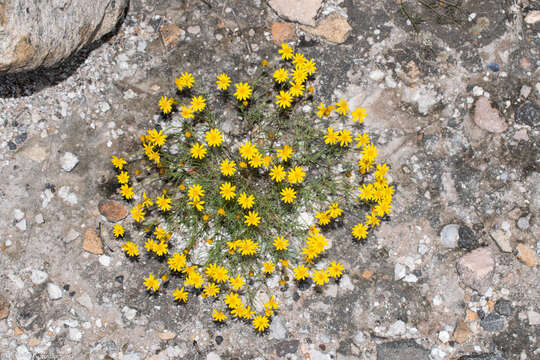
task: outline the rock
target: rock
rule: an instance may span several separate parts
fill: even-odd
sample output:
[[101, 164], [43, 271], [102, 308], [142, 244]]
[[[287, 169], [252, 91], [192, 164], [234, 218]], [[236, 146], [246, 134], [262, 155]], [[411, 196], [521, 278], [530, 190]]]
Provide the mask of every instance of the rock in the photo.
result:
[[84, 293], [76, 299], [77, 302], [88, 309], [88, 310], [92, 310], [93, 308], [93, 304], [91, 298], [88, 294]]
[[141, 354], [137, 353], [127, 353], [122, 355], [122, 360], [142, 360], [143, 356]]
[[537, 312], [530, 310], [527, 312], [528, 322], [529, 320], [529, 325], [533, 326], [538, 325], [540, 325], [540, 314]]
[[513, 249], [510, 242], [510, 234], [500, 229], [498, 229], [491, 232], [490, 235], [500, 249], [500, 250], [504, 252], [509, 253], [513, 251]]
[[32, 354], [26, 346], [27, 345], [19, 345], [16, 349], [15, 355], [15, 359], [18, 360], [32, 360]]
[[187, 28], [187, 32], [193, 35], [195, 35], [199, 34], [201, 30], [200, 26], [196, 25], [192, 26], [190, 26]]
[[478, 86], [474, 86], [472, 90], [473, 96], [478, 97], [483, 95], [484, 93], [484, 91], [482, 87]]
[[439, 97], [436, 91], [425, 86], [421, 86], [411, 87], [403, 86], [401, 92], [402, 98], [401, 96], [402, 101], [412, 104], [416, 104], [418, 108], [418, 112], [423, 115], [427, 115], [433, 106], [439, 102]]
[[530, 226], [529, 222], [529, 218], [528, 216], [524, 216], [524, 217], [519, 218], [517, 222], [517, 227], [521, 230], [527, 230], [529, 227]]
[[353, 285], [350, 277], [346, 274], [341, 277], [339, 284], [340, 289], [345, 291], [349, 290], [350, 291], [354, 290], [354, 285]]
[[176, 337], [176, 333], [168, 331], [164, 331], [166, 332], [160, 332], [159, 334], [159, 338], [162, 340], [166, 341], [174, 339]]
[[285, 339], [287, 334], [287, 330], [283, 323], [283, 322], [279, 316], [272, 317], [272, 321], [269, 327], [270, 331], [269, 338], [272, 339], [276, 339], [281, 340]]
[[65, 152], [60, 158], [60, 163], [62, 170], [66, 171], [67, 172], [71, 172], [75, 166], [79, 163], [79, 159], [77, 156], [70, 152]]
[[26, 219], [24, 219], [20, 221], [14, 225], [21, 231], [25, 231], [27, 230], [27, 226]]
[[217, 345], [221, 345], [221, 344], [223, 341], [223, 337], [219, 335], [217, 337], [216, 335], [215, 341]]
[[398, 281], [405, 277], [406, 273], [406, 266], [398, 263], [399, 264], [395, 264], [394, 271], [394, 280]]
[[91, 230], [87, 230], [83, 238], [83, 245], [82, 245], [84, 250], [93, 254], [99, 255], [103, 254], [103, 246], [102, 241], [98, 234], [96, 230], [92, 229]]
[[410, 340], [402, 340], [391, 342], [383, 343], [377, 345], [377, 360], [392, 360], [396, 359], [403, 360], [429, 360], [429, 351], [424, 348], [413, 340], [409, 339]]
[[331, 42], [336, 44], [340, 44], [346, 41], [352, 29], [352, 27], [348, 24], [347, 19], [338, 13], [334, 12], [319, 21], [315, 27], [311, 26], [302, 26], [303, 30], [312, 34], [323, 38]]
[[495, 312], [501, 315], [506, 316], [510, 316], [514, 313], [513, 312], [512, 302], [508, 300], [503, 299], [499, 299], [495, 304], [494, 308]]
[[275, 45], [278, 46], [282, 43], [296, 40], [296, 28], [295, 24], [287, 22], [276, 22], [272, 24], [271, 34], [272, 32], [272, 39]]
[[493, 71], [493, 72], [497, 72], [500, 71], [500, 67], [498, 63], [496, 62], [490, 62], [492, 63], [488, 64], [487, 69]]
[[480, 245], [479, 244], [475, 235], [472, 229], [467, 226], [463, 225], [465, 226], [460, 226], [458, 231], [459, 235], [459, 237], [458, 244], [461, 249], [468, 250], [472, 250], [478, 247]]
[[209, 354], [208, 352], [206, 359], [209, 360], [221, 360], [221, 358], [218, 354], [214, 352], [210, 352]]
[[42, 224], [44, 223], [44, 219], [42, 214], [40, 213], [41, 214], [37, 214], [34, 219], [37, 224]]
[[450, 340], [450, 334], [446, 331], [444, 330], [439, 332], [438, 337], [441, 342], [446, 343]]
[[431, 351], [431, 359], [434, 360], [445, 360], [447, 355], [448, 354], [444, 351], [438, 348], [433, 348]]
[[53, 283], [48, 283], [47, 285], [47, 289], [48, 295], [51, 300], [56, 300], [62, 298], [62, 289], [57, 285]]
[[359, 347], [363, 345], [366, 339], [362, 331], [358, 331], [355, 335], [353, 339], [353, 342]]
[[517, 256], [519, 260], [520, 260], [527, 265], [531, 267], [535, 267], [538, 263], [537, 258], [535, 251], [528, 246], [524, 244], [518, 244], [517, 249], [518, 253]]
[[459, 360], [505, 360], [505, 358], [500, 355], [491, 353], [484, 353], [480, 354], [474, 353], [472, 354], [463, 356], [458, 359]]
[[14, 209], [13, 213], [14, 217], [14, 218], [17, 222], [23, 219], [25, 215], [25, 214], [22, 210], [18, 209]]
[[82, 338], [82, 333], [79, 329], [75, 328], [69, 328], [68, 335], [68, 339], [75, 342], [80, 342], [80, 341]]
[[386, 335], [391, 337], [404, 335], [406, 332], [406, 324], [402, 321], [401, 320], [397, 320], [397, 321], [390, 325], [390, 327], [389, 327]]
[[2, 320], [8, 317], [10, 312], [9, 304], [7, 302], [0, 294], [0, 320]]
[[304, 25], [315, 26], [315, 18], [324, 0], [269, 0], [270, 7], [282, 18], [293, 22], [297, 22]]
[[314, 360], [330, 360], [333, 358], [329, 356], [331, 355], [326, 354], [314, 349], [311, 349], [309, 353], [309, 359]]
[[89, 44], [93, 43], [114, 29], [118, 21], [124, 13], [129, 0], [95, 0], [90, 7], [86, 0], [54, 1], [13, 0], [8, 3], [4, 2], [0, 6], [0, 24], [2, 28], [0, 35], [0, 73], [12, 73], [31, 70], [41, 67], [50, 67], [60, 62]]
[[457, 267], [460, 277], [464, 284], [482, 293], [488, 289], [491, 283], [492, 277], [494, 271], [495, 263], [491, 250], [486, 247], [474, 250], [466, 255], [459, 259]]
[[369, 74], [369, 78], [374, 81], [378, 81], [376, 82], [383, 80], [385, 76], [385, 73], [382, 71], [378, 69], [376, 69]]
[[98, 207], [100, 214], [104, 216], [108, 221], [113, 223], [118, 222], [125, 218], [128, 212], [127, 209], [121, 202], [113, 200], [103, 200], [99, 202]]
[[481, 320], [480, 323], [481, 327], [485, 330], [490, 332], [494, 332], [503, 330], [505, 325], [504, 318], [499, 315], [495, 313], [490, 313]]
[[136, 309], [130, 308], [126, 306], [124, 306], [124, 308], [122, 310], [126, 319], [129, 321], [133, 320], [136, 317], [137, 311]]
[[100, 264], [106, 267], [109, 267], [111, 262], [111, 257], [110, 257], [106, 255], [101, 255], [100, 257], [99, 255], [99, 260]]
[[285, 357], [286, 354], [295, 354], [298, 350], [299, 344], [299, 340], [294, 339], [292, 340], [285, 340], [277, 343], [275, 346], [278, 357]]
[[534, 11], [530, 11], [525, 18], [525, 22], [528, 24], [534, 24], [538, 22], [540, 22], [540, 10], [532, 10]]
[[478, 315], [475, 311], [468, 309], [466, 309], [466, 314], [465, 321], [468, 322], [475, 321], [479, 319]]
[[48, 278], [48, 274], [45, 272], [38, 270], [33, 270], [31, 274], [30, 278], [33, 284], [38, 285], [40, 285], [46, 282]]
[[70, 187], [68, 186], [63, 186], [59, 189], [58, 193], [59, 197], [65, 202], [71, 205], [73, 205], [77, 204], [78, 200], [76, 195], [72, 192], [70, 192]]
[[537, 126], [540, 120], [540, 109], [537, 105], [529, 101], [525, 101], [521, 106], [516, 109], [515, 114], [515, 119], [516, 123], [529, 125], [529, 126], [533, 127]]
[[418, 277], [416, 275], [412, 274], [409, 274], [403, 278], [404, 283], [405, 282], [412, 283], [416, 283], [418, 281]]
[[21, 152], [23, 156], [24, 156], [29, 159], [36, 162], [41, 162], [46, 160], [49, 156], [49, 152], [47, 148], [43, 147], [38, 144], [29, 147], [27, 147]]
[[69, 243], [70, 243], [75, 240], [80, 236], [80, 233], [74, 230], [75, 229], [70, 229], [66, 236], [63, 239], [66, 244]]
[[456, 248], [458, 244], [459, 236], [459, 225], [453, 224], [449, 224], [445, 226], [444, 226], [440, 234], [440, 239], [443, 246], [447, 248]]
[[457, 343], [461, 344], [467, 341], [472, 335], [473, 334], [471, 330], [469, 329], [464, 321], [460, 321], [459, 320], [458, 325], [454, 331], [453, 338]]
[[526, 99], [530, 94], [532, 90], [532, 88], [526, 85], [523, 85], [520, 91], [520, 96]]
[[509, 127], [504, 120], [500, 115], [498, 110], [492, 107], [489, 100], [485, 96], [481, 96], [475, 103], [474, 117], [474, 121], [477, 126], [486, 131], [494, 133], [502, 133]]
[[385, 78], [385, 85], [389, 88], [395, 88], [397, 86], [397, 82], [395, 81], [391, 75], [387, 75]]

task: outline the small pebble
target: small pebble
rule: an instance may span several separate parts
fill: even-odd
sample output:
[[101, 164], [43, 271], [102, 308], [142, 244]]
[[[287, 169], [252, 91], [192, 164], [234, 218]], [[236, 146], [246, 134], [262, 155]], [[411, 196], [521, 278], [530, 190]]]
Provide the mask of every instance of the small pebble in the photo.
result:
[[527, 230], [529, 227], [530, 226], [529, 222], [529, 218], [528, 216], [526, 217], [522, 217], [518, 219], [517, 224], [518, 228], [521, 230]]
[[459, 236], [459, 225], [454, 224], [450, 224], [445, 226], [444, 226], [440, 234], [440, 239], [443, 246], [447, 248], [456, 248], [458, 244]]
[[33, 284], [38, 285], [40, 285], [46, 282], [48, 278], [48, 274], [45, 272], [38, 270], [33, 270], [31, 274], [30, 278]]
[[44, 223], [44, 219], [42, 214], [37, 214], [34, 219], [37, 224], [42, 224]]
[[61, 169], [67, 172], [71, 172], [79, 162], [79, 158], [77, 156], [70, 152], [65, 152], [61, 158], [60, 157]]
[[25, 214], [22, 210], [18, 209], [14, 209], [13, 214], [16, 221], [18, 222], [24, 218]]
[[62, 289], [57, 285], [53, 283], [49, 283], [47, 286], [47, 290], [49, 298], [52, 300], [56, 300], [62, 298]]
[[221, 344], [223, 341], [223, 337], [219, 335], [217, 337], [216, 335], [215, 341], [217, 345], [221, 345]]
[[500, 71], [500, 67], [499, 64], [495, 62], [492, 62], [486, 67], [490, 70], [494, 72], [496, 72]]

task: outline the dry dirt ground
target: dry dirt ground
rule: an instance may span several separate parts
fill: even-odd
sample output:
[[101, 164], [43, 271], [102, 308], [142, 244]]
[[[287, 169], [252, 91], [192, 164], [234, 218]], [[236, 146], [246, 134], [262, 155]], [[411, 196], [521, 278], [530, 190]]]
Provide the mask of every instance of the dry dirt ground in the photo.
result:
[[[0, 79], [0, 286], [0, 359], [292, 359], [463, 360], [540, 359], [540, 290], [538, 258], [540, 251], [540, 175], [539, 170], [540, 114], [540, 6], [533, 1], [456, 0], [446, 1], [347, 0], [307, 1], [299, 13], [304, 19], [314, 5], [318, 22], [330, 16], [337, 20], [333, 28], [310, 28], [293, 21], [290, 39], [295, 48], [318, 61], [317, 96], [327, 103], [342, 97], [369, 110], [365, 125], [391, 167], [390, 173], [396, 192], [392, 216], [363, 243], [351, 242], [346, 225], [332, 230], [330, 255], [342, 259], [348, 269], [342, 280], [319, 291], [292, 285], [279, 288], [281, 307], [268, 332], [260, 337], [247, 325], [232, 320], [220, 327], [210, 320], [210, 309], [199, 297], [182, 307], [173, 303], [167, 291], [151, 297], [140, 284], [147, 269], [127, 261], [110, 232], [113, 225], [101, 215], [97, 205], [103, 199], [119, 199], [109, 158], [113, 155], [128, 155], [137, 145], [140, 134], [162, 122], [156, 104], [161, 95], [173, 93], [175, 76], [187, 70], [203, 82], [212, 83], [217, 72], [226, 71], [235, 78], [246, 78], [264, 59], [277, 56], [273, 38], [280, 36], [273, 24], [290, 20], [292, 10], [282, 1], [272, 1], [277, 13], [263, 0], [154, 0], [132, 0], [128, 14], [116, 33], [96, 48], [77, 54], [60, 68]], [[103, 255], [95, 255], [83, 249], [82, 242], [88, 230], [102, 229]], [[79, 161], [72, 170], [66, 152], [72, 153]]]

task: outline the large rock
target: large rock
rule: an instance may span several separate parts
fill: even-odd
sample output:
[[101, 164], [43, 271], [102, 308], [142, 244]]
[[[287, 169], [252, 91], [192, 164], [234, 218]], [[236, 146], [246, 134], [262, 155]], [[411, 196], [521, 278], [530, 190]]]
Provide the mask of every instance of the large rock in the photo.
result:
[[315, 27], [311, 26], [302, 26], [301, 28], [305, 31], [317, 36], [322, 37], [331, 42], [336, 44], [340, 44], [346, 41], [349, 35], [353, 28], [348, 24], [347, 19], [337, 12], [333, 12], [324, 18], [319, 21]]
[[507, 123], [504, 120], [500, 115], [498, 110], [493, 107], [490, 102], [486, 97], [482, 96], [476, 101], [475, 106], [474, 116], [474, 120], [475, 124], [484, 130], [493, 133], [501, 133], [505, 131], [508, 127]]
[[464, 284], [482, 293], [486, 291], [491, 284], [493, 274], [495, 266], [495, 262], [491, 250], [486, 247], [477, 249], [464, 256], [458, 261], [457, 266], [460, 277]]
[[125, 11], [129, 0], [94, 0], [90, 2], [86, 0], [45, 0], [39, 1], [25, 0], [0, 1], [0, 73], [12, 73], [31, 70], [41, 67], [50, 67], [69, 57], [70, 55], [112, 31]]
[[306, 25], [315, 26], [315, 19], [319, 10], [322, 6], [323, 0], [269, 0], [270, 7], [282, 18], [291, 21]]

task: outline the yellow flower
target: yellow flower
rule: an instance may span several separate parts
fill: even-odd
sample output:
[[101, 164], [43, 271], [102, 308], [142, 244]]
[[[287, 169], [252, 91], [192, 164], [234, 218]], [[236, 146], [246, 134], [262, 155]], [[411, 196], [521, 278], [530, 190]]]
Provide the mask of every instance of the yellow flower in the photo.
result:
[[111, 161], [114, 167], [115, 167], [120, 170], [122, 170], [124, 165], [128, 163], [122, 158], [119, 158], [115, 156], [112, 156]]
[[285, 162], [290, 159], [293, 153], [293, 148], [287, 145], [284, 145], [283, 148], [277, 150], [277, 157], [279, 157], [280, 161]]
[[214, 321], [218, 322], [222, 322], [228, 318], [222, 311], [218, 311], [218, 310], [214, 308], [213, 311], [212, 317]]
[[156, 280], [152, 274], [148, 274], [150, 275], [146, 278], [144, 278], [144, 286], [145, 286], [147, 290], [151, 290], [155, 293], [158, 289], [160, 285], [159, 281], [157, 279]]
[[171, 203], [172, 199], [170, 198], [165, 197], [165, 195], [156, 198], [156, 203], [162, 211], [167, 211], [171, 209]]
[[248, 215], [243, 216], [247, 219], [243, 222], [245, 223], [249, 226], [258, 226], [258, 223], [259, 225], [261, 219], [257, 212], [253, 211], [249, 211]]
[[175, 100], [172, 98], [167, 98], [167, 96], [162, 96], [160, 100], [159, 101], [159, 107], [160, 109], [165, 115], [171, 112], [172, 110], [172, 105], [173, 105]]
[[190, 186], [188, 190], [188, 197], [193, 200], [198, 200], [205, 195], [205, 191], [202, 187], [201, 185], [197, 184]]
[[356, 111], [351, 112], [352, 118], [353, 116], [353, 121], [356, 122], [362, 123], [364, 120], [367, 114], [366, 109], [362, 107], [358, 107], [354, 110]]
[[295, 83], [298, 84], [303, 84], [307, 79], [307, 73], [304, 69], [297, 67], [296, 68], [292, 73], [292, 77]]
[[255, 330], [259, 331], [257, 332], [262, 332], [266, 330], [268, 328], [269, 324], [268, 318], [265, 316], [261, 316], [259, 315], [254, 318], [252, 323]]
[[160, 243], [155, 245], [154, 250], [154, 251], [158, 256], [162, 256], [167, 254], [168, 252], [168, 245], [166, 242], [162, 241], [160, 241]]
[[204, 211], [204, 206], [203, 206], [205, 202], [200, 200], [193, 200], [189, 202], [188, 201], [188, 205], [190, 205], [194, 208], [196, 208], [200, 213], [203, 209]]
[[174, 300], [176, 301], [180, 301], [184, 302], [184, 303], [188, 301], [188, 294], [185, 290], [183, 286], [181, 289], [175, 289], [173, 293]]
[[325, 115], [327, 109], [323, 103], [321, 102], [319, 106], [318, 105], [318, 110], [317, 115], [320, 119], [321, 118]]
[[276, 182], [280, 182], [286, 177], [286, 173], [282, 165], [276, 165], [271, 169], [270, 173], [271, 179], [275, 181]]
[[367, 237], [367, 231], [368, 227], [362, 223], [358, 223], [353, 227], [352, 232], [353, 236], [359, 240], [366, 239]]
[[237, 293], [235, 293], [229, 292], [226, 296], [224, 303], [231, 309], [235, 309], [241, 306], [242, 306], [242, 301]]
[[307, 60], [304, 55], [305, 54], [299, 53], [295, 53], [293, 57], [292, 63], [297, 67], [302, 66], [304, 65]]
[[266, 309], [273, 310], [278, 309], [279, 305], [279, 301], [275, 300], [274, 296], [272, 295], [267, 303], [264, 304], [264, 306]]
[[289, 244], [289, 241], [282, 236], [276, 236], [276, 237], [273, 242], [274, 247], [279, 251], [284, 250], [286, 250]]
[[290, 107], [292, 102], [292, 96], [291, 92], [282, 90], [280, 90], [280, 94], [275, 96], [277, 100], [276, 103], [279, 107], [284, 109]]
[[189, 73], [182, 73], [180, 77], [175, 80], [175, 82], [179, 91], [183, 91], [184, 87], [189, 88], [191, 88], [194, 82], [193, 74]]
[[286, 43], [282, 43], [281, 45], [281, 49], [278, 50], [278, 52], [281, 56], [282, 59], [287, 60], [291, 59], [293, 55], [293, 51], [291, 47]]
[[340, 98], [338, 103], [337, 101], [336, 106], [337, 106], [336, 111], [341, 115], [347, 115], [349, 112], [349, 106], [347, 102], [341, 98]]
[[293, 273], [296, 280], [304, 280], [309, 277], [309, 271], [307, 267], [306, 267], [302, 264], [301, 264], [294, 268], [293, 269]]
[[219, 90], [227, 90], [227, 89], [230, 85], [231, 81], [230, 77], [227, 74], [223, 73], [219, 75], [218, 74], [216, 83]]
[[339, 204], [337, 203], [333, 203], [329, 208], [328, 213], [331, 218], [336, 218], [343, 214], [343, 210], [339, 208]]
[[270, 274], [274, 272], [275, 270], [275, 265], [270, 261], [268, 261], [263, 263], [263, 271], [262, 269], [263, 274]]
[[247, 163], [243, 161], [242, 160], [239, 164], [239, 167], [243, 168], [247, 168]]
[[191, 107], [187, 107], [182, 105], [181, 108], [181, 116], [185, 119], [195, 118], [194, 117], [194, 112], [192, 108]]
[[291, 89], [290, 87], [289, 92], [292, 96], [297, 97], [299, 97], [303, 95], [303, 93], [305, 86], [301, 83], [299, 83], [291, 82]]
[[205, 285], [203, 293], [207, 296], [212, 297], [219, 295], [220, 289], [215, 283], [210, 283]]
[[158, 245], [153, 239], [148, 239], [145, 243], [145, 248], [147, 251], [148, 252], [154, 252], [156, 249]]
[[357, 141], [356, 148], [364, 147], [365, 146], [369, 144], [370, 142], [369, 134], [365, 133], [361, 134], [357, 134], [354, 140]]
[[113, 228], [113, 233], [116, 238], [120, 237], [124, 235], [125, 231], [122, 225], [120, 224], [115, 224]]
[[205, 133], [205, 139], [209, 146], [213, 147], [215, 146], [219, 146], [223, 143], [223, 138], [221, 132], [217, 129], [214, 128], [209, 131]]
[[259, 247], [259, 245], [257, 242], [253, 242], [250, 238], [245, 240], [241, 240], [241, 242], [239, 245], [241, 255], [245, 256], [254, 255], [257, 251]]
[[344, 267], [341, 263], [333, 261], [332, 261], [327, 271], [329, 276], [333, 278], [337, 278], [341, 277], [342, 273], [343, 269], [344, 271]]
[[137, 222], [140, 222], [144, 220], [146, 214], [145, 213], [143, 210], [143, 208], [142, 204], [137, 204], [133, 209], [132, 207], [131, 214], [132, 218]]
[[289, 170], [288, 177], [288, 182], [291, 184], [301, 183], [304, 179], [305, 175], [306, 175], [302, 168], [298, 166], [297, 166], [292, 169]]
[[125, 252], [127, 256], [135, 257], [139, 255], [139, 250], [137, 246], [137, 245], [132, 242], [127, 242], [122, 245], [122, 246], [123, 251]]
[[304, 62], [303, 67], [309, 76], [310, 75], [314, 74], [316, 71], [317, 70], [315, 61], [312, 59], [309, 60]]
[[188, 275], [184, 283], [184, 284], [189, 286], [193, 286], [197, 289], [201, 288], [204, 283], [204, 279], [202, 275], [202, 274], [197, 271], [191, 271]]
[[314, 270], [312, 277], [314, 283], [320, 286], [324, 285], [325, 283], [329, 282], [329, 277], [328, 272], [324, 269], [320, 269], [322, 270]]
[[255, 199], [253, 195], [249, 195], [249, 196], [244, 192], [241, 193], [237, 200], [237, 201], [240, 206], [244, 209], [250, 209], [253, 207]]
[[330, 219], [331, 219], [328, 212], [317, 212], [315, 216], [318, 220], [319, 225], [326, 225], [330, 223]]
[[372, 212], [371, 214], [367, 214], [366, 217], [366, 225], [371, 225], [371, 227], [374, 227], [380, 225], [380, 219], [377, 218], [376, 214]]
[[352, 138], [350, 130], [342, 130], [338, 132], [337, 137], [341, 147], [348, 146], [351, 141], [352, 143]]
[[239, 150], [241, 157], [247, 160], [251, 160], [255, 155], [259, 153], [258, 149], [250, 142], [252, 141], [247, 141], [247, 142], [241, 145], [239, 149]]
[[376, 147], [376, 146], [370, 144], [370, 145], [365, 146], [363, 150], [362, 151], [363, 157], [367, 160], [374, 161], [378, 154], [378, 150]]
[[166, 230], [161, 227], [161, 225], [158, 225], [155, 229], [154, 234], [157, 240], [164, 240], [167, 233]]
[[232, 176], [236, 171], [236, 164], [234, 161], [230, 161], [227, 159], [226, 159], [222, 161], [220, 165], [221, 173], [225, 176]]
[[239, 274], [234, 279], [233, 277], [229, 277], [229, 283], [233, 290], [237, 291], [243, 287], [245, 283], [245, 279]]
[[272, 156], [268, 155], [263, 158], [263, 166], [266, 168], [268, 168], [270, 165], [272, 161]]
[[198, 112], [204, 110], [206, 106], [205, 99], [201, 96], [197, 96], [199, 97], [193, 97], [190, 103], [190, 108], [191, 108], [193, 112]]
[[129, 185], [128, 184], [124, 184], [120, 187], [121, 193], [121, 194], [124, 198], [129, 200], [130, 199], [134, 197], [133, 187], [129, 187]]
[[226, 200], [230, 200], [234, 198], [236, 195], [236, 193], [234, 191], [236, 190], [236, 186], [232, 186], [230, 182], [227, 182], [220, 185], [220, 193], [222, 197]]
[[282, 196], [281, 200], [284, 202], [289, 204], [293, 202], [294, 199], [296, 199], [296, 192], [293, 188], [289, 187], [282, 189], [280, 193]]
[[241, 83], [235, 84], [236, 90], [237, 91], [233, 94], [237, 99], [241, 101], [243, 100], [247, 100], [251, 97], [252, 90], [249, 84], [240, 82]]
[[117, 179], [120, 184], [127, 184], [129, 181], [129, 176], [127, 172], [126, 171], [122, 171], [118, 176], [117, 174]]
[[264, 67], [268, 66], [268, 61], [265, 59], [264, 58], [261, 62], [261, 65], [264, 69]]
[[207, 150], [204, 144], [195, 143], [191, 148], [190, 151], [191, 155], [193, 158], [202, 159], [205, 157]]
[[280, 84], [286, 82], [289, 77], [289, 75], [286, 69], [282, 68], [280, 68], [273, 73], [273, 76], [276, 82], [277, 82]]
[[373, 166], [373, 160], [369, 159], [365, 157], [362, 157], [358, 162], [358, 166], [360, 167], [360, 171], [363, 175], [364, 174], [370, 171]]
[[168, 259], [168, 265], [170, 269], [170, 270], [179, 272], [185, 267], [186, 263], [186, 256], [177, 252], [177, 253], [173, 254], [173, 256]]
[[146, 192], [143, 192], [143, 200], [142, 204], [143, 208], [148, 208], [152, 206], [153, 204], [151, 198], [147, 197]]
[[262, 154], [261, 154], [257, 152], [249, 161], [249, 163], [253, 168], [257, 168], [261, 166], [263, 163], [263, 161]]
[[377, 166], [374, 175], [376, 179], [383, 178], [385, 176], [389, 169], [388, 165], [385, 163], [381, 164], [383, 165], [379, 164]]
[[223, 208], [219, 208], [217, 212], [219, 214], [217, 215], [225, 216], [226, 214], [225, 210]]
[[333, 145], [337, 143], [339, 139], [339, 132], [334, 132], [333, 128], [331, 127], [329, 127], [327, 131], [327, 133], [324, 138], [325, 138], [325, 143], [331, 145]]

